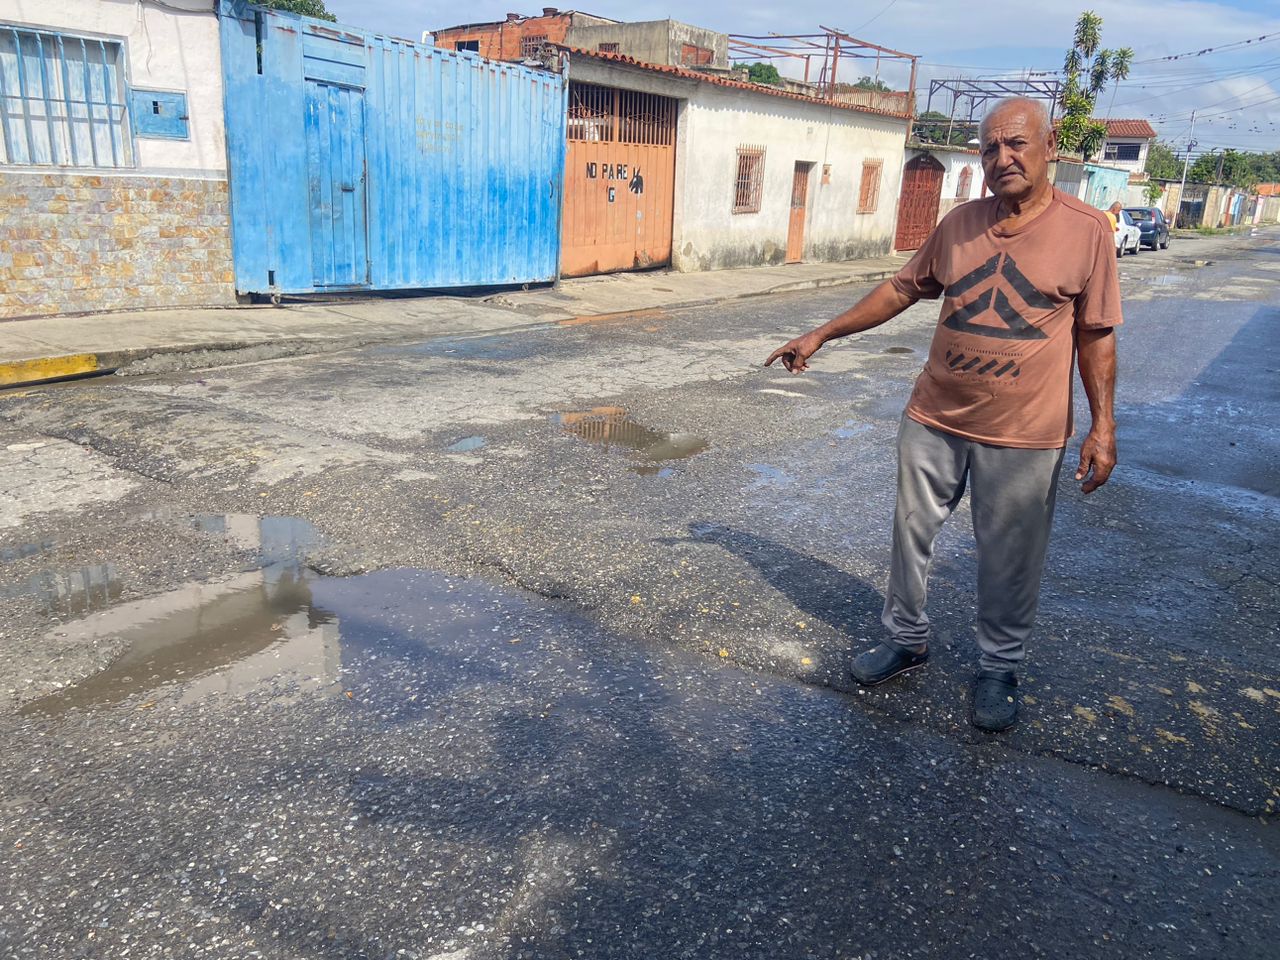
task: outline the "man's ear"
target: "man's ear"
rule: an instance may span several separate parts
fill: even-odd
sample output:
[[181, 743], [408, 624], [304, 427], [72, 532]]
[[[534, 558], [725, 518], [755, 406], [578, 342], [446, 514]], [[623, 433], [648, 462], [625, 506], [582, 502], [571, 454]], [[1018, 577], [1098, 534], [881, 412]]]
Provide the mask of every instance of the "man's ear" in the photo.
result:
[[1049, 161], [1055, 161], [1059, 159], [1058, 154], [1058, 147], [1056, 130], [1051, 130], [1048, 135], [1047, 140], [1047, 156]]

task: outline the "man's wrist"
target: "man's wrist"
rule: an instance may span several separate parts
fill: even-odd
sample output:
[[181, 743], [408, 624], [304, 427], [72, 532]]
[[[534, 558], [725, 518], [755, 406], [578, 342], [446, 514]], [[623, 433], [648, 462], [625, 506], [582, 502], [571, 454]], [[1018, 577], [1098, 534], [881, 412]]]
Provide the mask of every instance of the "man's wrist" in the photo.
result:
[[1116, 427], [1114, 417], [1094, 417], [1091, 426], [1091, 432], [1100, 433], [1114, 434]]

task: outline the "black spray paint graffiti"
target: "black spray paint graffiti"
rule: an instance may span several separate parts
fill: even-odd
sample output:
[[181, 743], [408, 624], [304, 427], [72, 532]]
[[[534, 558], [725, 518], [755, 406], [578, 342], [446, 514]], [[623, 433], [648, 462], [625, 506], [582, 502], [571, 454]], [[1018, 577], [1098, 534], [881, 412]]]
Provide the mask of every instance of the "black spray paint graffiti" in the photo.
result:
[[[627, 164], [599, 164], [595, 162], [587, 162], [585, 172], [588, 180], [600, 179], [607, 181], [627, 181], [627, 190], [638, 196], [644, 193], [644, 181], [639, 167], [631, 173]], [[613, 203], [616, 199], [616, 188], [610, 184], [607, 189], [608, 202]]]

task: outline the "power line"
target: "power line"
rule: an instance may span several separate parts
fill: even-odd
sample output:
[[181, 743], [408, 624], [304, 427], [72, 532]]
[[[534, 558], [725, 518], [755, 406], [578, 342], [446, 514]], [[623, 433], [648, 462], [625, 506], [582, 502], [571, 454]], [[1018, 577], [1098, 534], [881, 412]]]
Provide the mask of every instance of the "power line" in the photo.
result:
[[1280, 38], [1280, 32], [1269, 34], [1195, 51], [1142, 60], [1134, 61], [1134, 64], [1152, 63], [1166, 61], [1171, 61], [1202, 56], [1218, 52], [1235, 49], [1276, 38]]

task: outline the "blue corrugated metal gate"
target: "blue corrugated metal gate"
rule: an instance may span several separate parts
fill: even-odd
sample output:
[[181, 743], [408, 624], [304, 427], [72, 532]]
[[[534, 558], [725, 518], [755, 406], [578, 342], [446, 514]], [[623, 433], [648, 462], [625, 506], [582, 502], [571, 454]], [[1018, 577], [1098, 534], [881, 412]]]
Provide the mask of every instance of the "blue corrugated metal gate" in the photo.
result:
[[240, 0], [222, 0], [222, 44], [236, 283], [239, 292], [311, 293], [345, 289], [404, 289], [551, 281], [557, 276], [566, 129], [565, 83], [559, 75], [439, 49], [248, 5]]

